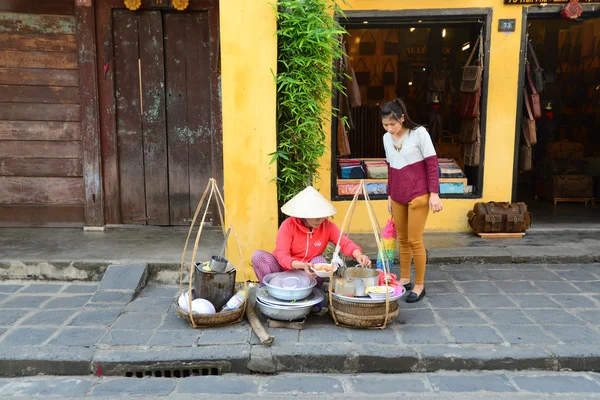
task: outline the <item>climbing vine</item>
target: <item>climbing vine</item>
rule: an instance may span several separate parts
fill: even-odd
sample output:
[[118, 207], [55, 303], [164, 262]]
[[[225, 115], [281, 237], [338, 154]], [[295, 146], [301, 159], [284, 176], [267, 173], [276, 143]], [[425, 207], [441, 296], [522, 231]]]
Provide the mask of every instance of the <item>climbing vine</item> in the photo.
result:
[[343, 13], [334, 0], [279, 0], [276, 5], [278, 52], [278, 68], [275, 76], [277, 89], [277, 116], [278, 140], [276, 152], [272, 153], [272, 163], [277, 162], [278, 201], [282, 204], [303, 189], [308, 182], [314, 183], [319, 177], [319, 161], [326, 149], [324, 125], [332, 116], [331, 103], [332, 89], [344, 90], [339, 81], [334, 80], [334, 67], [342, 56], [340, 38], [346, 31], [334, 17]]

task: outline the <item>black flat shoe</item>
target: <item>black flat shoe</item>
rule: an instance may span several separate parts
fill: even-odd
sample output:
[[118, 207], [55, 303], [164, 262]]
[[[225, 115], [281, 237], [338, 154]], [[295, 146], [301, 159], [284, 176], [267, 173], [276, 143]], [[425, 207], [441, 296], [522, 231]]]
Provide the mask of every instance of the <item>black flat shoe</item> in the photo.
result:
[[425, 289], [423, 289], [423, 290], [418, 296], [416, 293], [412, 292], [407, 296], [406, 301], [408, 303], [415, 303], [419, 301], [424, 297], [425, 297], [426, 293]]
[[404, 285], [403, 286], [406, 292], [410, 292], [412, 290], [413, 286], [412, 282], [410, 282]]

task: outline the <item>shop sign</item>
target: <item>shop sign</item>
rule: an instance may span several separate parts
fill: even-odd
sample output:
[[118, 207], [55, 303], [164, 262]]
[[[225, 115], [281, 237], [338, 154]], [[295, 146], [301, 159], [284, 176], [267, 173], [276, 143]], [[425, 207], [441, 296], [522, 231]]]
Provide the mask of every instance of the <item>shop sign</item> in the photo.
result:
[[[574, 0], [504, 0], [504, 4], [509, 5], [522, 5], [543, 4], [568, 4]], [[579, 3], [583, 4], [600, 3], [600, 0], [579, 0]]]

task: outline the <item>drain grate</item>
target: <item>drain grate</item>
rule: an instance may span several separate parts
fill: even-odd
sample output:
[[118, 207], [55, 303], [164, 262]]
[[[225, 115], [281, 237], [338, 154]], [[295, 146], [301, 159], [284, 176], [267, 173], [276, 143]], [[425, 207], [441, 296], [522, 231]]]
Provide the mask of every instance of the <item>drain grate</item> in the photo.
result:
[[217, 376], [222, 374], [219, 368], [199, 368], [197, 369], [172, 369], [150, 370], [128, 371], [125, 374], [126, 377], [134, 378], [155, 377], [162, 378], [160, 377], [169, 378], [183, 378], [193, 376], [206, 376], [210, 375]]

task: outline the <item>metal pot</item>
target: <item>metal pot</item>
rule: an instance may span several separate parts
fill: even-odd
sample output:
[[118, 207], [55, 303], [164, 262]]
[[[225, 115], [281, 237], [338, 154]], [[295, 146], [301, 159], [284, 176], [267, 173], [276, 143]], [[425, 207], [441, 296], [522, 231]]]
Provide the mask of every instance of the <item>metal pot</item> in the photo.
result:
[[365, 296], [364, 289], [370, 286], [377, 286], [379, 281], [379, 272], [375, 269], [355, 267], [345, 269], [344, 274], [344, 278], [348, 279], [352, 279], [356, 281], [359, 281], [363, 284], [355, 285], [355, 296]]
[[314, 278], [311, 278], [310, 283], [307, 287], [303, 288], [285, 288], [274, 286], [269, 284], [270, 280], [278, 273], [267, 274], [263, 279], [263, 283], [267, 288], [269, 295], [277, 299], [290, 301], [293, 300], [300, 300], [305, 298], [309, 296], [312, 292], [313, 287], [315, 287], [317, 282]]
[[299, 320], [305, 318], [311, 311], [313, 307], [312, 305], [305, 307], [295, 307], [281, 306], [266, 304], [261, 301], [257, 298], [256, 303], [258, 307], [263, 314], [268, 317], [276, 320], [289, 321]]

